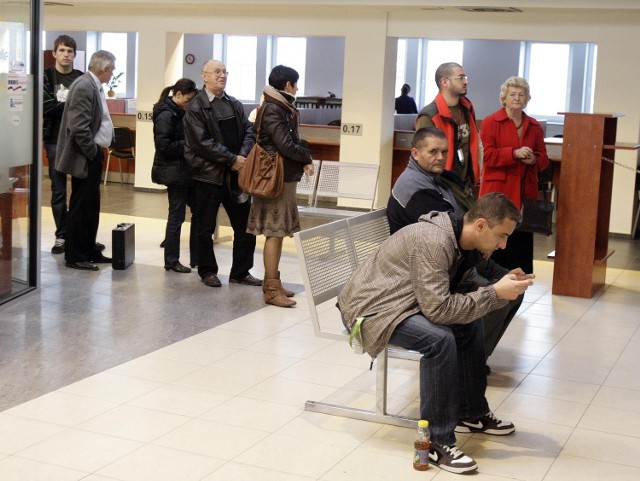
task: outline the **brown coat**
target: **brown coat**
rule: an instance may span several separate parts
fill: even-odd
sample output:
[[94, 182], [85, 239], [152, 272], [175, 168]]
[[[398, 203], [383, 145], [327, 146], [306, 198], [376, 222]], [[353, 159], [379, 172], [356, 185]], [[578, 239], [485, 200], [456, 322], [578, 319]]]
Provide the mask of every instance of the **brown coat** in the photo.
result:
[[[480, 287], [469, 293], [451, 292], [450, 285], [456, 273], [461, 254], [449, 215], [441, 212], [432, 212], [419, 218], [419, 222], [405, 227], [389, 238], [355, 270], [338, 297], [338, 301], [342, 315], [350, 327], [360, 315], [366, 318], [362, 325], [363, 347], [374, 358], [387, 345], [395, 328], [409, 316], [421, 313], [435, 324], [467, 324], [506, 304], [507, 301], [499, 300], [492, 285]], [[464, 275], [461, 284], [474, 283], [475, 269], [469, 269]]]

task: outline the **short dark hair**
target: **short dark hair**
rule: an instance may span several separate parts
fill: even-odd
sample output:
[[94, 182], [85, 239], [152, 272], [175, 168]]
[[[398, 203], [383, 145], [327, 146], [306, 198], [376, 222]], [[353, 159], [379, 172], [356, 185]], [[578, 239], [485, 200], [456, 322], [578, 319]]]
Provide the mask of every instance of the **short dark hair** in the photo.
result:
[[438, 138], [442, 139], [447, 140], [446, 134], [440, 129], [435, 127], [425, 127], [416, 131], [412, 139], [411, 147], [419, 149], [424, 141], [428, 138]]
[[463, 68], [460, 64], [453, 62], [442, 63], [436, 70], [435, 75], [435, 81], [439, 90], [441, 88], [441, 84], [442, 80], [450, 76], [455, 68]]
[[72, 48], [75, 55], [77, 49], [77, 45], [75, 40], [71, 37], [67, 35], [59, 35], [54, 42], [53, 51], [56, 52], [59, 46], [62, 45]]
[[410, 85], [408, 84], [404, 84], [401, 88], [401, 94], [403, 95], [407, 95], [410, 93], [411, 89]]
[[278, 90], [283, 90], [289, 81], [293, 86], [298, 82], [299, 78], [298, 72], [293, 68], [282, 65], [276, 65], [272, 70], [270, 74], [268, 79], [269, 85]]
[[478, 198], [468, 211], [464, 216], [465, 223], [470, 223], [475, 221], [480, 218], [487, 219], [490, 228], [500, 224], [507, 218], [519, 225], [521, 218], [521, 212], [511, 201], [506, 195], [500, 192], [490, 192]]

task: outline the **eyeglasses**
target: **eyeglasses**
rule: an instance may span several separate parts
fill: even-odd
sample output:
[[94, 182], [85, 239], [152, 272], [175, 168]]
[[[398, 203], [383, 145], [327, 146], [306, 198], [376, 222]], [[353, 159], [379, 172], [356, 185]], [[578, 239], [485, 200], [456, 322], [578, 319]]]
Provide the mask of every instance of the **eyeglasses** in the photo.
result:
[[452, 77], [448, 77], [449, 80], [454, 80], [464, 81], [468, 81], [468, 76], [466, 75], [460, 75], [458, 76]]
[[202, 72], [208, 75], [212, 75], [216, 77], [227, 76], [229, 75], [229, 71], [220, 69], [215, 69], [215, 70], [211, 72], [205, 71]]

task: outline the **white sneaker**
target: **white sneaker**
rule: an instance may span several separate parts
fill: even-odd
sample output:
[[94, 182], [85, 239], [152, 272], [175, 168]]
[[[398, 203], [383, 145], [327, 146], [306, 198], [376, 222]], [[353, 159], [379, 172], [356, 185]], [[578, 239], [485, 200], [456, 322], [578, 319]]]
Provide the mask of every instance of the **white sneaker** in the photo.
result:
[[466, 455], [458, 448], [454, 445], [446, 446], [441, 446], [432, 442], [429, 454], [429, 461], [441, 469], [457, 474], [461, 474], [476, 470], [477, 468], [477, 463], [470, 457]]

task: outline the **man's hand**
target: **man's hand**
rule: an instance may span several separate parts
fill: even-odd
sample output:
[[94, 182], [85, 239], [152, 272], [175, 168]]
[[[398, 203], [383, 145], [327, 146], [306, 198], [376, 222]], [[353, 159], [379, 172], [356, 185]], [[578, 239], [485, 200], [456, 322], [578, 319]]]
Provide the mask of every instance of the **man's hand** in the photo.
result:
[[242, 169], [246, 160], [246, 157], [239, 155], [237, 155], [235, 160], [231, 167], [232, 171], [238, 171]]
[[310, 176], [314, 175], [314, 166], [311, 162], [311, 164], [305, 164], [303, 169], [305, 174], [309, 176]]
[[[533, 284], [532, 277], [520, 280], [518, 274], [508, 273], [506, 275], [493, 285], [497, 295], [498, 299], [509, 300], [515, 300], [520, 295], [525, 292], [527, 288]], [[525, 277], [529, 276], [533, 276], [533, 274], [523, 274], [521, 275]]]
[[535, 278], [535, 274], [525, 274], [523, 270], [521, 268], [517, 268], [510, 271], [509, 270], [509, 274], [512, 274], [516, 276], [517, 280], [522, 280], [533, 279]]

